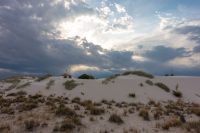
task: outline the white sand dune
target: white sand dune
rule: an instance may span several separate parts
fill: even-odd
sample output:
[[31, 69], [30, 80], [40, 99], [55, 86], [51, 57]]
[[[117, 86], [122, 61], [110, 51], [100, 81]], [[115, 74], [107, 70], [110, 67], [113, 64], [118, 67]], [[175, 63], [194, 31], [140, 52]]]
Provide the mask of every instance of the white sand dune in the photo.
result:
[[[71, 90], [66, 89], [63, 84], [64, 82], [72, 79], [65, 79], [61, 76], [48, 78], [39, 82], [35, 78], [27, 77], [23, 79], [13, 89], [7, 90], [13, 84], [2, 81], [0, 83], [0, 89], [4, 96], [8, 94], [13, 93], [20, 91], [25, 91], [29, 95], [42, 94], [43, 96], [47, 96], [54, 95], [55, 97], [60, 96], [67, 97], [71, 99], [78, 97], [82, 100], [91, 100], [95, 102], [100, 102], [103, 100], [111, 101], [112, 100], [118, 103], [124, 102], [129, 103], [139, 103], [148, 104], [149, 100], [153, 100], [156, 102], [162, 102], [164, 103], [171, 100], [176, 101], [179, 99], [173, 95], [172, 91], [176, 90], [176, 86], [178, 85], [178, 89], [182, 94], [182, 98], [179, 98], [186, 103], [193, 103], [200, 104], [200, 77], [191, 77], [187, 76], [183, 77], [179, 76], [167, 77], [157, 76], [153, 79], [132, 75], [126, 76], [119, 76], [106, 84], [101, 83], [106, 79], [85, 80], [87, 79], [74, 79], [76, 83], [79, 83], [79, 85]], [[157, 132], [177, 132], [181, 133], [186, 131], [179, 128], [172, 128], [169, 130], [165, 131], [154, 126], [159, 122], [160, 123], [165, 122], [165, 117], [159, 121], [145, 121], [138, 116], [138, 113], [131, 114], [122, 118], [126, 123], [121, 126], [108, 122], [109, 115], [113, 112], [109, 111], [103, 115], [101, 121], [99, 116], [94, 116], [95, 120], [94, 122], [90, 122], [90, 116], [87, 116], [81, 120], [84, 124], [86, 126], [80, 130], [82, 131], [72, 131], [76, 132], [99, 133], [105, 131], [120, 133], [125, 132], [125, 130], [129, 130], [131, 128], [137, 129], [138, 132], [152, 133]], [[154, 85], [150, 85], [146, 83], [146, 80], [150, 80], [154, 83], [161, 82], [168, 86], [170, 88], [170, 92], [167, 92], [160, 88]], [[114, 113], [123, 115], [125, 109], [123, 108], [112, 107]], [[38, 132], [51, 132], [54, 124], [50, 124], [49, 128], [43, 129], [38, 130]], [[199, 120], [199, 118], [193, 115], [185, 116], [185, 119], [190, 120]], [[15, 89], [19, 86], [29, 82], [30, 85], [19, 89]], [[53, 80], [54, 84], [48, 89], [46, 88], [49, 81]], [[129, 97], [129, 93], [135, 93], [137, 97], [133, 98]], [[55, 123], [53, 119], [48, 123]], [[0, 114], [1, 118], [4, 117]], [[20, 129], [19, 132], [23, 132]], [[107, 108], [106, 106], [102, 108]], [[168, 116], [168, 118], [172, 116]]]

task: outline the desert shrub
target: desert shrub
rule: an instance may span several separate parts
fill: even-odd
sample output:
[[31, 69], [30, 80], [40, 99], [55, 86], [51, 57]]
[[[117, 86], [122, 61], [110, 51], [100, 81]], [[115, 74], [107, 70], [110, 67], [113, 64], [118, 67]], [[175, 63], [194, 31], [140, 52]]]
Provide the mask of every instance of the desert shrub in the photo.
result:
[[95, 79], [94, 76], [86, 74], [83, 74], [78, 77], [80, 79]]
[[162, 124], [162, 128], [165, 130], [169, 130], [169, 128], [174, 127], [178, 127], [182, 125], [182, 121], [181, 123], [180, 119], [176, 118], [172, 118], [174, 119], [171, 119]]
[[112, 114], [109, 118], [109, 122], [116, 123], [116, 124], [120, 124], [124, 123], [124, 122], [120, 116], [116, 114]]
[[146, 84], [153, 86], [153, 82], [150, 80], [146, 80], [146, 82], [145, 80]]
[[38, 104], [35, 102], [24, 102], [26, 103], [22, 103], [22, 104], [18, 106], [19, 111], [21, 112], [25, 111], [29, 111], [33, 109], [38, 107]]
[[27, 101], [27, 98], [23, 95], [19, 96], [17, 96], [14, 100], [13, 98], [13, 102], [17, 103], [21, 103]]
[[149, 121], [150, 120], [149, 115], [149, 113], [147, 109], [141, 109], [139, 112], [139, 116], [141, 116], [144, 120]]
[[189, 132], [191, 132], [193, 129], [196, 133], [200, 133], [200, 121], [190, 121], [192, 122], [187, 122], [184, 126], [185, 129]]
[[157, 108], [154, 113], [153, 116], [155, 120], [159, 120], [163, 113], [161, 108]]
[[27, 120], [24, 122], [25, 128], [27, 131], [32, 131], [41, 125], [40, 124], [39, 122], [32, 119], [33, 120]]
[[11, 115], [15, 113], [14, 109], [10, 107], [5, 107], [1, 108], [1, 113], [7, 114]]
[[93, 115], [100, 115], [104, 113], [106, 111], [103, 109], [95, 107], [92, 107], [88, 110], [90, 110], [90, 114]]
[[88, 110], [94, 106], [92, 101], [90, 100], [85, 100], [81, 102], [80, 105], [84, 107]]
[[10, 93], [6, 95], [8, 96], [23, 96], [27, 94], [25, 91], [19, 91], [15, 93]]
[[176, 88], [176, 89], [177, 90], [173, 91], [173, 95], [177, 97], [182, 97], [182, 94], [179, 90], [178, 92], [179, 85], [177, 83]]
[[139, 87], [143, 87], [144, 86], [143, 83], [138, 84], [141, 86]]
[[67, 90], [71, 90], [78, 86], [79, 84], [74, 81], [76, 80], [69, 80], [65, 82], [64, 85]]
[[17, 86], [19, 82], [15, 82], [13, 83], [9, 86], [9, 87], [4, 90], [9, 91], [17, 87]]
[[9, 133], [10, 129], [10, 125], [8, 124], [0, 124], [0, 132], [3, 133]]
[[55, 81], [56, 80], [50, 80], [47, 84], [46, 89], [50, 89], [50, 87], [54, 85]]
[[108, 84], [110, 82], [114, 83], [114, 81], [119, 75], [120, 74], [116, 74], [114, 75], [113, 75], [107, 78], [102, 81], [102, 84]]
[[191, 110], [192, 113], [198, 116], [200, 116], [200, 107], [192, 107]]
[[39, 79], [35, 80], [39, 82], [44, 80], [47, 79], [52, 76], [51, 74], [48, 74], [44, 75], [40, 77], [37, 78]]
[[181, 96], [182, 98], [182, 93], [180, 91], [176, 90], [174, 92], [173, 90], [173, 95], [180, 98]]
[[80, 103], [81, 101], [80, 97], [76, 97], [72, 99], [71, 102], [74, 103]]
[[31, 84], [32, 83], [29, 82], [25, 83], [17, 87], [16, 89], [20, 89], [30, 86]]
[[135, 75], [144, 77], [151, 78], [151, 79], [155, 77], [151, 74], [141, 71], [128, 71], [126, 72], [125, 72], [121, 75]]
[[42, 95], [40, 94], [37, 94], [33, 95], [29, 95], [29, 98], [32, 99], [37, 99], [42, 98]]
[[77, 115], [75, 111], [67, 107], [66, 108], [64, 104], [60, 104], [59, 107], [56, 108], [55, 113], [56, 115], [61, 116], [71, 116], [69, 117], [76, 116]]
[[170, 90], [168, 86], [160, 82], [154, 84], [156, 85], [156, 86], [162, 89], [167, 92], [170, 92]]
[[70, 118], [66, 118], [61, 122], [60, 126], [56, 126], [54, 129], [54, 131], [58, 131], [65, 132], [74, 130], [76, 127], [77, 126], [83, 125], [81, 124], [81, 120], [77, 117], [72, 117]]
[[134, 98], [136, 97], [136, 94], [134, 93], [129, 93], [129, 97]]

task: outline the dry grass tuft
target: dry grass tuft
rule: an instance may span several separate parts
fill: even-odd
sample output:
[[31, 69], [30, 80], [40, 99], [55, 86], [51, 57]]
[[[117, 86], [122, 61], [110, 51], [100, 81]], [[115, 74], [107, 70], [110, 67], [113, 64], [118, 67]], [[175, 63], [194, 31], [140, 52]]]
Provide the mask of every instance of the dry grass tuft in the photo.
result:
[[182, 121], [181, 123], [180, 119], [176, 118], [173, 118], [169, 120], [162, 124], [162, 129], [167, 130], [168, 130], [172, 127], [180, 127], [182, 125]]
[[160, 82], [156, 83], [155, 84], [155, 85], [167, 92], [170, 92], [170, 90], [168, 86]]
[[67, 90], [71, 90], [78, 86], [79, 84], [74, 81], [76, 80], [69, 80], [67, 81], [63, 84]]
[[52, 85], [53, 86], [55, 84], [55, 80], [50, 80], [47, 84], [46, 89], [50, 89]]
[[143, 108], [143, 110], [142, 108], [139, 112], [139, 116], [141, 116], [144, 120], [149, 121], [150, 120], [149, 115], [149, 114], [148, 110]]
[[9, 133], [10, 131], [10, 125], [8, 124], [3, 123], [5, 124], [0, 124], [0, 132], [3, 133]]
[[115, 123], [120, 125], [120, 124], [124, 123], [124, 122], [120, 116], [116, 114], [112, 114], [109, 119], [109, 122]]
[[32, 131], [36, 129], [36, 128], [40, 126], [40, 123], [38, 121], [31, 119], [32, 120], [28, 120], [24, 121], [24, 125], [26, 130], [28, 131]]

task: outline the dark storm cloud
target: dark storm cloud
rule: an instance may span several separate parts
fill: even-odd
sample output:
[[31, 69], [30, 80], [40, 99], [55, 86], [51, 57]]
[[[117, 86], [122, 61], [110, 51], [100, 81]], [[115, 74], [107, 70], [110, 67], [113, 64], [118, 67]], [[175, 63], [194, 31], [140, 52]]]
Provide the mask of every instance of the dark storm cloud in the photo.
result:
[[[170, 70], [170, 66], [165, 66], [162, 62], [171, 60], [177, 57], [184, 57], [191, 53], [189, 53], [183, 48], [174, 49], [169, 47], [160, 46], [154, 47], [151, 51], [147, 51], [144, 55], [154, 61], [136, 62], [132, 60], [133, 52], [131, 51], [126, 51], [106, 50], [99, 46], [78, 37], [67, 39], [58, 39], [60, 33], [57, 29], [58, 24], [65, 19], [74, 19], [76, 16], [86, 14], [92, 15], [95, 11], [89, 7], [86, 3], [81, 2], [81, 0], [75, 0], [76, 4], [71, 4], [69, 9], [64, 7], [65, 3], [61, 1], [55, 4], [53, 0], [0, 0], [0, 77], [2, 76], [20, 73], [51, 73], [58, 74], [63, 73], [66, 68], [70, 65], [83, 64], [100, 68], [100, 71], [92, 72], [100, 76], [120, 71], [124, 68], [129, 69], [143, 69], [147, 71], [160, 74], [164, 71]], [[179, 31], [183, 34], [190, 29]], [[199, 49], [197, 46], [196, 50], [198, 53]], [[197, 30], [195, 34], [200, 33]]]
[[194, 46], [193, 52], [198, 53], [200, 52], [200, 25], [196, 25], [192, 26], [184, 26], [177, 28], [176, 27], [173, 31], [179, 34], [187, 35], [190, 40], [194, 41], [199, 45], [195, 47]]
[[146, 57], [152, 60], [159, 61], [157, 62], [169, 61], [177, 57], [186, 57], [190, 55], [190, 52], [187, 52], [185, 48], [174, 48], [168, 47], [161, 45], [160, 46], [156, 46], [152, 48], [154, 49], [145, 52], [144, 55]]
[[[78, 37], [67, 39], [54, 39], [60, 34], [56, 29], [56, 24], [64, 18], [72, 19], [74, 14], [75, 15], [83, 14], [87, 13], [91, 14], [93, 13], [92, 9], [88, 8], [86, 4], [81, 2], [77, 4], [71, 5], [69, 10], [64, 7], [62, 2], [52, 6], [52, 1], [48, 0], [44, 1], [39, 1], [35, 0], [29, 1], [22, 0], [18, 1], [5, 0], [0, 2], [0, 46], [0, 67], [12, 70], [8, 73], [21, 73], [25, 72], [34, 73], [62, 73], [68, 65], [79, 64], [84, 64], [98, 66], [99, 68], [108, 69], [114, 66], [119, 68], [125, 66], [120, 60], [127, 64], [131, 64], [133, 62], [131, 60], [132, 52], [124, 51], [111, 51], [105, 50], [99, 46], [95, 45], [92, 43], [87, 42], [87, 40], [80, 40], [83, 42], [79, 44], [78, 43], [77, 39], [81, 39]], [[88, 51], [91, 55], [86, 55]], [[105, 53], [101, 55], [99, 52]]]

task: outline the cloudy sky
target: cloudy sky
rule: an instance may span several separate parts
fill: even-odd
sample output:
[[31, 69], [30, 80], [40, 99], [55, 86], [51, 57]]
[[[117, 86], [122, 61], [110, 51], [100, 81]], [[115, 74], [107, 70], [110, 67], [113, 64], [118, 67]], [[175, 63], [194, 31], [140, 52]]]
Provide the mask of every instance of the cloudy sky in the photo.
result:
[[66, 70], [75, 75], [85, 72], [93, 74], [97, 77], [101, 77], [109, 74], [116, 73], [127, 70], [133, 70], [140, 69], [157, 75], [161, 75], [172, 72], [177, 75], [200, 75], [200, 0], [132, 0], [0, 0], [0, 77], [16, 74], [41, 74], [45, 73], [60, 74]]

